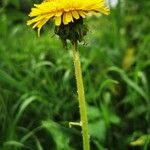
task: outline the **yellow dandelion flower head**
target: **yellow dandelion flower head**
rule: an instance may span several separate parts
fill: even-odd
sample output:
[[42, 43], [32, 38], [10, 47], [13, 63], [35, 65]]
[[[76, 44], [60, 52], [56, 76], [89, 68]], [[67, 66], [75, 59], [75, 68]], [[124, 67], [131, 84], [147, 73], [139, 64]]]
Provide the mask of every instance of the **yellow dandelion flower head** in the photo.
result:
[[36, 4], [34, 5], [35, 7], [31, 9], [31, 13], [28, 15], [33, 18], [27, 22], [27, 25], [29, 25], [33, 24], [33, 28], [38, 28], [38, 34], [40, 34], [40, 31], [44, 24], [48, 22], [50, 19], [54, 19], [55, 20], [55, 24], [56, 26], [60, 26], [61, 24], [66, 25], [72, 22], [72, 23], [76, 20], [81, 19], [79, 18], [84, 18], [88, 15], [90, 14], [101, 13], [107, 15], [109, 14], [109, 8], [106, 6], [105, 1], [106, 0], [45, 0], [40, 4]]

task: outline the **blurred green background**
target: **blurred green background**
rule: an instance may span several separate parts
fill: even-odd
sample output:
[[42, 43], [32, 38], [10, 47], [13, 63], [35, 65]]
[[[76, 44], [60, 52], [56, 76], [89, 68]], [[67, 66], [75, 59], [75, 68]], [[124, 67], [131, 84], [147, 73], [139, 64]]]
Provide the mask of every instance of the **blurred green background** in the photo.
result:
[[[82, 150], [82, 139], [79, 127], [75, 127], [69, 128], [69, 121], [79, 121], [79, 112], [74, 75], [71, 46], [67, 50], [63, 49], [62, 44], [52, 30], [53, 26], [50, 22], [42, 31], [40, 39], [37, 36], [37, 32], [26, 25], [29, 11], [33, 4], [41, 1], [21, 0], [1, 0], [0, 3], [0, 150]], [[111, 7], [111, 15], [107, 17], [103, 16], [90, 18], [86, 21], [89, 27], [89, 33], [86, 39], [86, 44], [79, 47], [80, 49], [83, 73], [86, 93], [86, 98], [88, 105], [88, 114], [91, 145], [91, 150], [150, 150], [150, 10], [150, 0], [120, 0], [115, 7]]]

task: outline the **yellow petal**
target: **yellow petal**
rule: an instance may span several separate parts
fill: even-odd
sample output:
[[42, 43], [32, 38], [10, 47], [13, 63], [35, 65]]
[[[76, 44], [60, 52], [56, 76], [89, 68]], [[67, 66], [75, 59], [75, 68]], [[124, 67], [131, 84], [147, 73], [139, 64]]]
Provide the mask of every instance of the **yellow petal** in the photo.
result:
[[84, 11], [78, 11], [79, 15], [83, 18], [85, 18], [86, 14]]
[[60, 26], [61, 24], [61, 16], [57, 17], [55, 17], [55, 24], [56, 26]]
[[72, 21], [73, 21], [72, 13], [70, 12], [68, 12], [67, 15], [67, 19], [68, 23]]
[[73, 12], [72, 10], [72, 15], [75, 19], [79, 19], [80, 16], [79, 16], [78, 12], [74, 10]]
[[55, 16], [58, 17], [62, 15], [62, 12], [60, 11], [58, 12], [56, 12]]
[[65, 14], [64, 12], [63, 18], [63, 22], [65, 25], [74, 20], [73, 19], [71, 12], [66, 12]]
[[42, 27], [49, 19], [43, 19], [38, 25], [38, 36], [40, 36], [40, 31]]
[[44, 15], [38, 16], [28, 21], [27, 20], [27, 25], [30, 25], [43, 19], [44, 18], [49, 18], [53, 17], [53, 14], [48, 14]]
[[67, 24], [66, 17], [66, 13], [64, 13], [63, 16], [63, 24], [66, 25]]
[[32, 28], [34, 29], [35, 28], [40, 24], [40, 21], [39, 21], [37, 22], [36, 22]]

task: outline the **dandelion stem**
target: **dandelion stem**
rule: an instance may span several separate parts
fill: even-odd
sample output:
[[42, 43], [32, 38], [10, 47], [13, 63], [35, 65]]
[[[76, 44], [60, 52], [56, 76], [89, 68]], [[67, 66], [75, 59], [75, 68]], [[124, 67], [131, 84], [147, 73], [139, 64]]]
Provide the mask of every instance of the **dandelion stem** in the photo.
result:
[[79, 102], [80, 115], [81, 121], [82, 134], [83, 142], [83, 149], [86, 150], [90, 150], [89, 136], [88, 127], [88, 123], [87, 114], [86, 105], [84, 89], [83, 79], [82, 76], [81, 65], [79, 52], [77, 46], [77, 42], [74, 42], [73, 54], [73, 58], [75, 70], [75, 74], [77, 87], [77, 90]]

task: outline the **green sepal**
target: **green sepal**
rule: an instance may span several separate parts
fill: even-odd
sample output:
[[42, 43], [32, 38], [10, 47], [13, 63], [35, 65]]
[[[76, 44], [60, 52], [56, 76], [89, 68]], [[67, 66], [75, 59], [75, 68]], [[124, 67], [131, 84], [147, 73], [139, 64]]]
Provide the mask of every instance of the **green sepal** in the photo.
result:
[[67, 40], [71, 41], [71, 43], [77, 42], [81, 42], [84, 41], [84, 37], [87, 35], [88, 29], [86, 25], [84, 23], [82, 18], [81, 18], [77, 20], [74, 20], [74, 22], [72, 22], [67, 25], [61, 24], [63, 25], [57, 26], [55, 28], [55, 34], [57, 34], [60, 38], [62, 42], [64, 47], [67, 47]]

